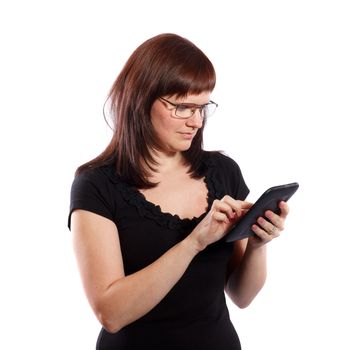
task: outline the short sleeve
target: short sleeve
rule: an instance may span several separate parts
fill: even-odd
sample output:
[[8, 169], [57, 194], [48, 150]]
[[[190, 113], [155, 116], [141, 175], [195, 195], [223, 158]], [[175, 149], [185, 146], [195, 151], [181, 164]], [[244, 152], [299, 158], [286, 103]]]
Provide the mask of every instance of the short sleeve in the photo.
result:
[[245, 200], [248, 195], [250, 191], [244, 179], [240, 168], [236, 162], [236, 165], [235, 170], [236, 174], [235, 178], [236, 178], [235, 198], [239, 200]]
[[68, 227], [71, 228], [71, 215], [74, 210], [81, 209], [89, 211], [107, 218], [113, 221], [114, 217], [113, 212], [113, 205], [111, 193], [109, 190], [107, 179], [95, 169], [84, 172], [75, 177], [71, 187], [70, 203], [70, 207], [68, 221]]

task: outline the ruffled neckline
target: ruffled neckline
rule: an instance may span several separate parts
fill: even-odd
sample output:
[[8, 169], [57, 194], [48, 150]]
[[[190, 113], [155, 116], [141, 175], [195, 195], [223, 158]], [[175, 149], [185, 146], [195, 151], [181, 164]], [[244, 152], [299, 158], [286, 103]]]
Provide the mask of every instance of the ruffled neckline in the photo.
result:
[[206, 185], [208, 193], [207, 196], [207, 210], [199, 216], [196, 216], [192, 218], [180, 218], [179, 215], [167, 212], [163, 212], [160, 206], [148, 201], [144, 195], [136, 188], [121, 180], [119, 176], [115, 174], [112, 165], [104, 169], [110, 180], [116, 185], [117, 189], [121, 194], [124, 200], [132, 206], [136, 208], [140, 216], [153, 220], [162, 226], [173, 230], [184, 231], [194, 227], [200, 222], [209, 211], [214, 200], [218, 198], [222, 198], [224, 194], [221, 181], [217, 169], [213, 163], [213, 154], [209, 154], [203, 162], [206, 167], [204, 174], [204, 181]]

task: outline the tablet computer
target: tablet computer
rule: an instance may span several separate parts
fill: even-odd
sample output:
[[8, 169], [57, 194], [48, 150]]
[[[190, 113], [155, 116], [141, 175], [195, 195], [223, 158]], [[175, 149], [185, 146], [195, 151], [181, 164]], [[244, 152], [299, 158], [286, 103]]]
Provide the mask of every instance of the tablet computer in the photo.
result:
[[293, 183], [291, 183], [272, 187], [266, 190], [254, 204], [250, 209], [234, 227], [229, 232], [225, 237], [225, 242], [230, 242], [241, 239], [246, 238], [255, 234], [251, 229], [252, 225], [256, 223], [259, 216], [265, 217], [264, 213], [268, 210], [270, 210], [278, 214], [280, 210], [278, 206], [280, 201], [288, 201], [291, 196], [296, 192], [299, 186], [300, 185], [296, 182]]

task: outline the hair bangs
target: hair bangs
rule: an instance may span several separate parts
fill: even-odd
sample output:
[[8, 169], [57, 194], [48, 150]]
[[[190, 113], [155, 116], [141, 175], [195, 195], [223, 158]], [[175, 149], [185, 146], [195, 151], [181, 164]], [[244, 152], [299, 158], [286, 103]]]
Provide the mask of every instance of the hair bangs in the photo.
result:
[[168, 95], [185, 96], [189, 94], [199, 95], [200, 94], [207, 91], [209, 92], [213, 91], [215, 86], [216, 80], [215, 72], [213, 68], [208, 65], [204, 65], [193, 67], [189, 66], [185, 66], [181, 69], [173, 74], [173, 79], [169, 79], [167, 82], [166, 93], [163, 95]]

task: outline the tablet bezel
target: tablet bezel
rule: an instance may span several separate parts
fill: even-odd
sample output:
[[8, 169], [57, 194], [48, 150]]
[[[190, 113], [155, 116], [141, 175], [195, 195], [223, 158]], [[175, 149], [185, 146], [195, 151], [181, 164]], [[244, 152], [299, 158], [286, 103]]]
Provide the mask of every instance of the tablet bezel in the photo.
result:
[[268, 210], [270, 210], [276, 213], [279, 213], [279, 209], [278, 204], [281, 201], [288, 201], [297, 190], [299, 188], [299, 184], [296, 182], [291, 183], [272, 187], [266, 190], [254, 204], [248, 212], [244, 216], [228, 233], [224, 238], [226, 242], [231, 242], [249, 237], [255, 235], [251, 228], [253, 224], [255, 224], [259, 216], [265, 217], [264, 213]]

